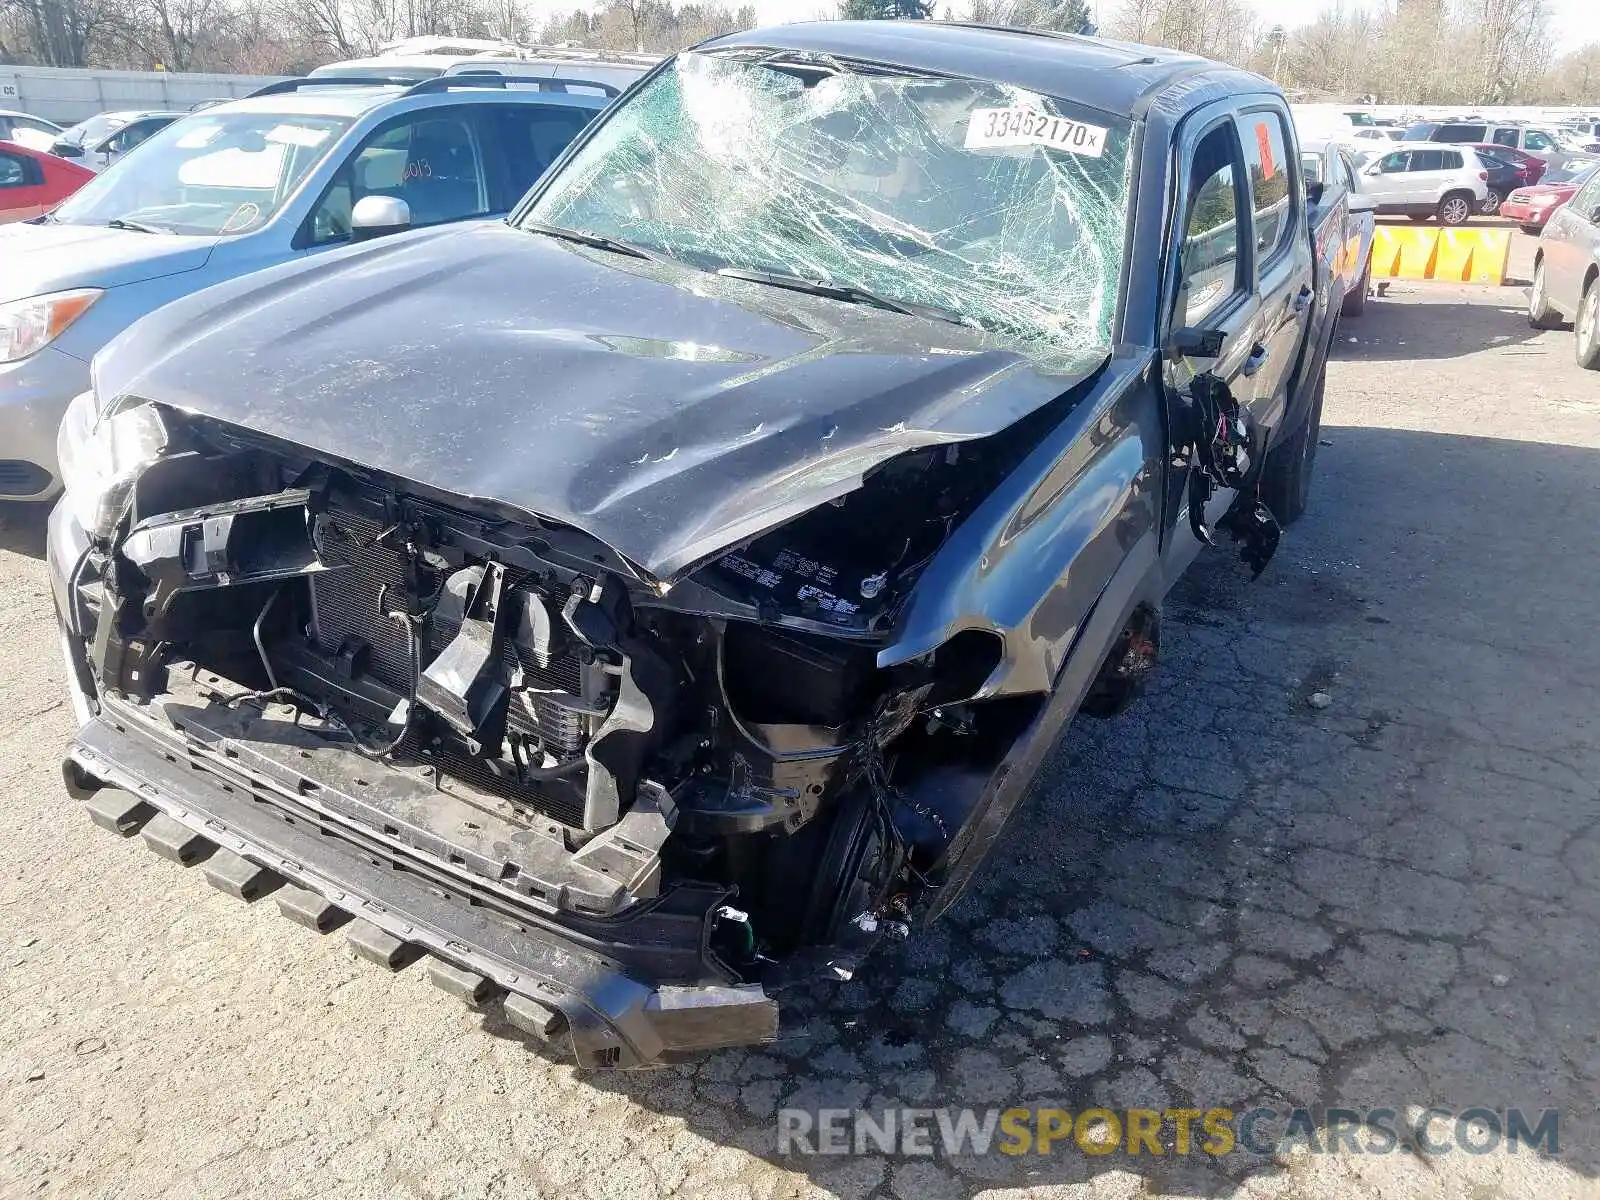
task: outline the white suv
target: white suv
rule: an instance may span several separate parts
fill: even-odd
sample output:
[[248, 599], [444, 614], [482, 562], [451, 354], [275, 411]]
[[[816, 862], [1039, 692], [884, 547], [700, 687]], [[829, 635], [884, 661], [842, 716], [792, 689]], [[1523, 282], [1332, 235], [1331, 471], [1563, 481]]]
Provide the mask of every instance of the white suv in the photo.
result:
[[1457, 226], [1465, 223], [1487, 197], [1488, 171], [1474, 150], [1467, 146], [1426, 143], [1410, 143], [1374, 159], [1362, 168], [1362, 192], [1376, 200], [1379, 214], [1404, 214], [1418, 221], [1436, 218], [1444, 225]]

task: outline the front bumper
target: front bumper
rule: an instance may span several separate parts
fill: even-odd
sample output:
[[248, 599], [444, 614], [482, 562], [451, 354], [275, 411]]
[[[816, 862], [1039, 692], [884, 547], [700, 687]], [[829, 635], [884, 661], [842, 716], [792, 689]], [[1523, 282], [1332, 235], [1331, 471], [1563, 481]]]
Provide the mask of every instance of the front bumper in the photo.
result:
[[48, 500], [60, 490], [56, 451], [57, 430], [71, 398], [90, 387], [89, 364], [49, 346], [25, 359], [0, 366], [0, 499]]
[[1519, 224], [1542, 226], [1547, 223], [1554, 209], [1554, 205], [1539, 206], [1509, 201], [1505, 201], [1500, 207], [1498, 215]]
[[207, 731], [204, 711], [180, 701], [143, 703], [111, 695], [97, 698], [85, 653], [96, 611], [84, 594], [88, 540], [60, 504], [50, 518], [47, 554], [73, 705], [82, 726], [62, 766], [68, 792], [87, 804], [96, 823], [126, 836], [141, 831], [152, 848], [187, 865], [205, 860], [208, 880], [247, 900], [284, 884], [279, 902], [286, 914], [323, 931], [349, 920], [351, 944], [358, 952], [394, 969], [425, 957], [433, 981], [477, 1006], [498, 1002], [507, 1022], [573, 1056], [582, 1067], [623, 1067], [684, 1058], [720, 1048], [769, 1042], [778, 1034], [778, 1004], [757, 984], [707, 983], [693, 972], [705, 955], [704, 898], [641, 913], [626, 911], [611, 924], [564, 930], [558, 918], [507, 906], [505, 893], [451, 864], [461, 860], [400, 844], [383, 830], [351, 821], [334, 788], [325, 791], [307, 774], [294, 786], [274, 763], [289, 755], [288, 747], [220, 740]]

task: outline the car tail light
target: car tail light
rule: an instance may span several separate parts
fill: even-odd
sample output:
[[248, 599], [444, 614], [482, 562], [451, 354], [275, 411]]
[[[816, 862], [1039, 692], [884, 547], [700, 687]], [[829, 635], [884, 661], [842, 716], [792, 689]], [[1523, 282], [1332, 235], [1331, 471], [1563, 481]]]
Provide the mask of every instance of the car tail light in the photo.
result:
[[1488, 173], [1484, 171], [1480, 171], [1479, 176], [1480, 180], [1487, 181], [1489, 177]]

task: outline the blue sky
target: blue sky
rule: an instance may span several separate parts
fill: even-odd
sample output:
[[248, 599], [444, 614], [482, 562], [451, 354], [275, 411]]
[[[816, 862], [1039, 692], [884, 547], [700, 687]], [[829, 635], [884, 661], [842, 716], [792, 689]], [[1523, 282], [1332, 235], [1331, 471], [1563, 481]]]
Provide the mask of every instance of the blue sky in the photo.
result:
[[[1600, 0], [1552, 0], [1552, 29], [1556, 36], [1558, 53], [1565, 53], [1591, 43], [1600, 43]], [[826, 0], [754, 0], [759, 20], [762, 24], [813, 19], [825, 13], [831, 15], [837, 11], [837, 5]], [[1322, 6], [1310, 0], [1248, 0], [1267, 24], [1280, 23], [1291, 27], [1311, 21]], [[1092, 4], [1106, 13], [1113, 11], [1119, 0], [1091, 0]], [[935, 0], [941, 14], [951, 0]], [[1353, 0], [1354, 6], [1360, 6], [1365, 0]]]

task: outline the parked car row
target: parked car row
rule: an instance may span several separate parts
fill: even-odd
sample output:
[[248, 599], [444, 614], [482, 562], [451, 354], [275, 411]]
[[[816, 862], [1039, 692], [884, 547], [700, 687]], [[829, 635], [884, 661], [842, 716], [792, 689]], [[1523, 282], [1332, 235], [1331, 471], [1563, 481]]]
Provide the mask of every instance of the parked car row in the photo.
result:
[[138, 318], [172, 300], [233, 277], [386, 233], [506, 213], [607, 100], [602, 95], [490, 87], [471, 76], [403, 84], [302, 80], [273, 85], [244, 100], [213, 106], [164, 127], [131, 156], [88, 182], [46, 216], [0, 229], [0, 331], [13, 330], [9, 347], [0, 340], [0, 498], [43, 498], [58, 490], [54, 434], [69, 401], [88, 386], [90, 361], [100, 348]]
[[721, 36], [664, 62], [621, 97], [495, 89], [446, 76], [410, 88], [297, 85], [185, 118], [98, 177], [48, 221], [17, 230], [97, 257], [93, 279], [44, 250], [4, 321], [16, 356], [80, 374], [58, 438], [65, 493], [49, 519], [48, 561], [78, 732], [63, 773], [92, 816], [249, 900], [280, 887], [284, 911], [395, 970], [425, 954], [433, 980], [592, 1067], [625, 1067], [774, 1039], [788, 989], [853, 976], [877, 943], [947, 911], [972, 883], [1069, 719], [1126, 708], [1158, 662], [1163, 595], [1221, 533], [1257, 575], [1311, 497], [1327, 365], [1364, 224], [1337, 150], [1312, 181], [1282, 92], [1261, 77], [1171, 51], [1007, 28], [869, 20], [791, 25]]

